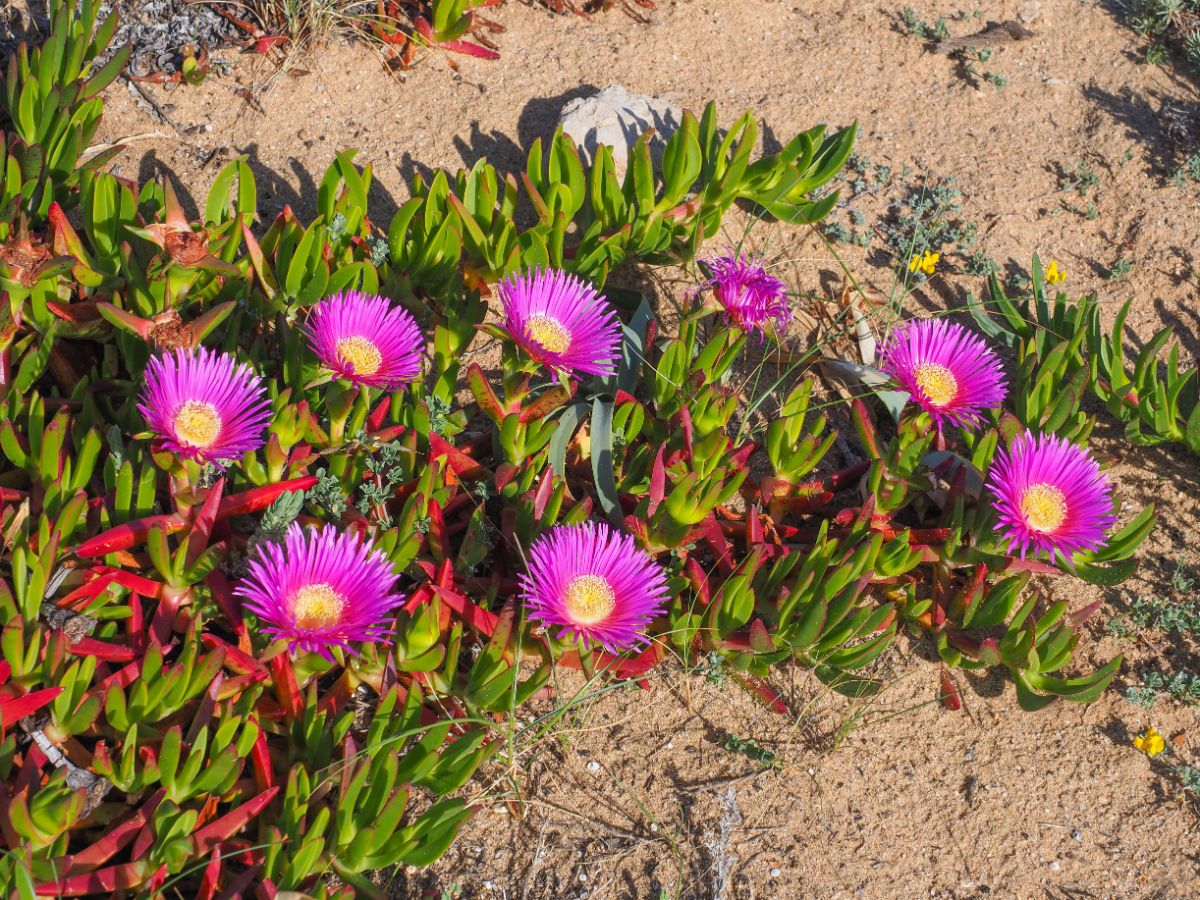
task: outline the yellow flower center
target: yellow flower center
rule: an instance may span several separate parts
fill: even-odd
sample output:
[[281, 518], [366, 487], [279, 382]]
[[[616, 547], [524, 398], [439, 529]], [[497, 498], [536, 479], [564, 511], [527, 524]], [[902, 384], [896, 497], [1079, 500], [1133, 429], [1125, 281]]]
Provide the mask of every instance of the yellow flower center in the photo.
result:
[[915, 380], [926, 397], [934, 406], [943, 407], [952, 402], [958, 393], [958, 383], [952, 372], [947, 367], [933, 363], [920, 363], [915, 368]]
[[615, 606], [615, 593], [612, 587], [603, 577], [595, 575], [581, 575], [572, 579], [567, 586], [565, 601], [567, 611], [573, 621], [583, 625], [590, 625], [602, 621], [610, 615]]
[[358, 375], [374, 375], [380, 368], [383, 362], [381, 353], [374, 343], [364, 337], [358, 336], [352, 336], [339, 339], [336, 346], [339, 356], [353, 367], [354, 373]]
[[570, 347], [571, 341], [570, 333], [559, 321], [552, 317], [544, 314], [536, 314], [529, 319], [526, 326], [529, 337], [544, 349], [553, 353], [563, 353]]
[[1066, 519], [1068, 511], [1064, 495], [1061, 490], [1050, 484], [1041, 483], [1028, 486], [1021, 495], [1020, 508], [1028, 526], [1037, 532], [1050, 533], [1058, 529]]
[[174, 418], [174, 429], [176, 437], [185, 443], [194, 447], [205, 448], [214, 443], [220, 435], [222, 424], [221, 418], [214, 405], [201, 401], [191, 400], [182, 404], [176, 411]]
[[326, 583], [317, 583], [303, 587], [292, 597], [291, 604], [292, 615], [298, 628], [316, 630], [330, 627], [339, 623], [346, 599]]

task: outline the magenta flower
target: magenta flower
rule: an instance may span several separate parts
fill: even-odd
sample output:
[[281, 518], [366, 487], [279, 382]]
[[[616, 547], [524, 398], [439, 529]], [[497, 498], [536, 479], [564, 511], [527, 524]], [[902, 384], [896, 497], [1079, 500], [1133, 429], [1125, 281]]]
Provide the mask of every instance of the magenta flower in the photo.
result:
[[374, 550], [351, 534], [326, 527], [319, 531], [293, 523], [288, 529], [283, 544], [271, 543], [260, 545], [258, 556], [249, 563], [248, 574], [234, 592], [243, 599], [245, 608], [263, 621], [262, 631], [277, 639], [285, 639], [293, 653], [299, 648], [332, 660], [331, 648], [337, 646], [356, 656], [350, 642], [386, 642], [387, 623], [381, 621], [404, 599], [391, 591], [397, 578], [393, 566], [382, 552]]
[[529, 356], [555, 371], [566, 371], [578, 374], [605, 375], [612, 374], [620, 351], [621, 329], [614, 310], [596, 290], [580, 278], [558, 270], [534, 270], [523, 275], [512, 275], [495, 286], [503, 308], [505, 330]]
[[1065, 561], [1078, 551], [1099, 549], [1105, 543], [1105, 532], [1116, 520], [1110, 482], [1087, 451], [1058, 436], [1026, 433], [1017, 437], [1008, 449], [999, 451], [989, 474], [989, 488], [994, 495], [1000, 530], [1008, 540], [1010, 553], [1019, 548], [1022, 559], [1031, 548], [1036, 552], [1049, 552], [1052, 561], [1060, 555]]
[[632, 536], [621, 534], [607, 525], [588, 522], [578, 525], [557, 526], [534, 542], [529, 552], [528, 571], [519, 578], [529, 617], [547, 628], [558, 628], [557, 637], [576, 636], [587, 649], [596, 644], [615, 654], [646, 642], [643, 632], [653, 618], [664, 610], [668, 595], [667, 579], [662, 567], [636, 545]]
[[983, 410], [999, 407], [1007, 392], [999, 357], [983, 339], [959, 325], [944, 319], [914, 319], [895, 328], [880, 350], [880, 368], [894, 379], [934, 420], [940, 431], [946, 422], [964, 428], [979, 423]]
[[424, 338], [414, 318], [403, 307], [393, 306], [386, 298], [352, 291], [335, 293], [314, 306], [304, 327], [310, 347], [322, 363], [337, 376], [358, 385], [393, 391], [419, 374], [422, 354], [425, 346]]
[[271, 408], [263, 383], [248, 365], [240, 364], [231, 356], [201, 347], [193, 350], [180, 349], [151, 359], [146, 368], [146, 382], [137, 407], [150, 429], [160, 437], [162, 445], [182, 458], [211, 462], [234, 460], [264, 445], [263, 431], [272, 418]]
[[762, 263], [744, 255], [728, 256], [699, 260], [709, 280], [701, 288], [711, 288], [724, 311], [726, 321], [748, 332], [758, 332], [763, 339], [770, 332], [784, 332], [792, 318], [786, 287], [782, 281], [767, 273]]

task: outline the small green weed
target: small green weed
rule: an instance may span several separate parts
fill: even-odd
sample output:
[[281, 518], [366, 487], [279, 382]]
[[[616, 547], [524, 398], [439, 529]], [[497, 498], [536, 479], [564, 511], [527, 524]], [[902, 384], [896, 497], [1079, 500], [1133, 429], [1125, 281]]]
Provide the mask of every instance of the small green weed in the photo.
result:
[[1106, 276], [1108, 280], [1114, 282], [1122, 280], [1129, 275], [1133, 268], [1132, 262], [1122, 256], [1114, 262]]
[[909, 35], [925, 40], [944, 40], [950, 37], [949, 31], [944, 18], [939, 17], [931, 26], [924, 21], [912, 7], [905, 7], [900, 12], [900, 20]]

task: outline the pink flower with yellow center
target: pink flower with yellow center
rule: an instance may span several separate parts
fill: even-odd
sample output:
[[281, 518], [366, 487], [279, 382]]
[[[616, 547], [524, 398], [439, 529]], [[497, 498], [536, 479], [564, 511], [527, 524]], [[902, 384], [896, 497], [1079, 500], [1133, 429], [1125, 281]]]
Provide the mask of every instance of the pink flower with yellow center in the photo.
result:
[[660, 565], [638, 547], [631, 536], [621, 534], [605, 524], [589, 522], [577, 525], [559, 525], [537, 539], [530, 549], [527, 572], [519, 577], [528, 618], [555, 632], [558, 638], [576, 637], [586, 649], [596, 644], [615, 654], [646, 642], [645, 631], [653, 618], [663, 612], [669, 596], [666, 574]]
[[968, 427], [979, 423], [985, 410], [999, 407], [1007, 392], [1000, 359], [984, 340], [960, 325], [943, 319], [911, 319], [894, 329], [879, 351], [880, 367], [930, 415], [940, 430], [947, 423], [961, 427]]
[[415, 319], [404, 309], [379, 296], [348, 291], [335, 294], [319, 302], [312, 310], [304, 327], [311, 348], [323, 365], [336, 375], [357, 385], [392, 391], [419, 375], [425, 341]]
[[386, 642], [387, 617], [404, 599], [392, 591], [397, 578], [392, 564], [381, 551], [371, 549], [354, 535], [326, 527], [320, 530], [292, 523], [282, 543], [260, 544], [257, 557], [250, 562], [247, 575], [234, 592], [244, 600], [244, 607], [263, 622], [262, 630], [276, 639], [286, 640], [291, 651], [315, 652], [332, 661], [331, 648], [336, 646], [356, 655], [352, 642]]
[[145, 371], [146, 382], [137, 407], [150, 429], [158, 435], [162, 445], [182, 458], [210, 462], [235, 460], [264, 445], [263, 431], [271, 419], [271, 408], [263, 383], [248, 365], [240, 364], [231, 356], [200, 347], [192, 350], [180, 349], [150, 359]]
[[1008, 449], [999, 450], [990, 470], [988, 482], [993, 495], [1000, 530], [1009, 542], [1009, 552], [1019, 551], [1023, 559], [1029, 551], [1050, 553], [1051, 561], [1059, 557], [1068, 561], [1076, 552], [1099, 549], [1105, 544], [1106, 533], [1116, 519], [1111, 484], [1089, 452], [1058, 436], [1026, 433], [1017, 437]]
[[621, 328], [614, 309], [591, 285], [574, 275], [551, 269], [509, 276], [495, 287], [503, 309], [504, 329], [529, 356], [556, 372], [565, 371], [580, 375], [608, 375], [614, 372], [621, 345]]
[[770, 332], [781, 333], [785, 331], [792, 317], [787, 289], [783, 282], [768, 273], [761, 262], [744, 255], [726, 256], [698, 261], [709, 278], [703, 288], [710, 288], [724, 311], [726, 321], [747, 332], [756, 332], [763, 338]]

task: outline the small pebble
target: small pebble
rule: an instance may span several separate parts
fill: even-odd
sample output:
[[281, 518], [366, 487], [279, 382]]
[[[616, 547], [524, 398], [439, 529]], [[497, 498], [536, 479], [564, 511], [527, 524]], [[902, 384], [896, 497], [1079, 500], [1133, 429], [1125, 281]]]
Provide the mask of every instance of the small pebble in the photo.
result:
[[1060, 863], [1058, 861], [1054, 861], [1050, 863], [1050, 869], [1053, 871], [1059, 871], [1061, 867]]
[[580, 882], [587, 882], [588, 878], [587, 874], [581, 872], [578, 877]]
[[782, 873], [780, 868], [776, 868], [771, 869], [769, 874], [771, 878], [776, 878], [780, 877]]
[[1077, 842], [1082, 842], [1083, 836], [1079, 829], [1075, 829], [1072, 833], [1073, 839]]
[[594, 772], [599, 771], [601, 767], [599, 763], [595, 761], [589, 761], [586, 766], [587, 770]]

